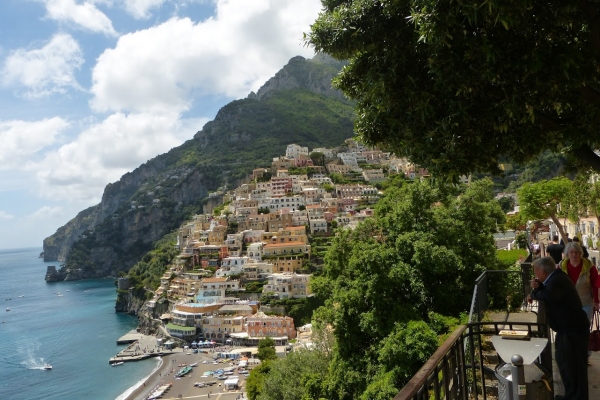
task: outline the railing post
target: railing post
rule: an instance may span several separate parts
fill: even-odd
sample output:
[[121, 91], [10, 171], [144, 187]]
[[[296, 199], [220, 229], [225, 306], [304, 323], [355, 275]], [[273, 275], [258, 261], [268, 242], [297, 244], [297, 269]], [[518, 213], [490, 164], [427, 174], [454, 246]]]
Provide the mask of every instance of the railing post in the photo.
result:
[[526, 386], [524, 374], [523, 360], [522, 356], [516, 354], [511, 357], [511, 368], [512, 382], [513, 394], [512, 398], [515, 400], [526, 400], [527, 396], [526, 390]]
[[530, 284], [530, 280], [532, 276], [531, 266], [531, 262], [526, 261], [520, 263], [521, 267], [522, 279], [522, 286], [523, 302], [523, 306], [526, 306], [526, 298], [531, 290]]

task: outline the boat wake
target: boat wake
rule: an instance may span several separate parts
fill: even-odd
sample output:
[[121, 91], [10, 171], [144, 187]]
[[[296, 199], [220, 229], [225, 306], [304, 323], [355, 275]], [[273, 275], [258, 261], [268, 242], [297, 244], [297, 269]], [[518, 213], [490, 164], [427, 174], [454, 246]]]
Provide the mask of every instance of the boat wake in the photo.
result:
[[43, 359], [45, 358], [40, 358], [36, 359], [30, 359], [25, 361], [21, 363], [26, 369], [35, 370], [42, 370], [47, 369], [47, 365], [50, 365]]
[[141, 386], [142, 386], [145, 381], [150, 377], [162, 366], [163, 362], [162, 358], [161, 357], [157, 357], [158, 362], [156, 368], [153, 369], [149, 375], [141, 379], [123, 393], [118, 397], [114, 400], [124, 400], [128, 398], [133, 392]]
[[25, 359], [19, 363], [25, 368], [32, 370], [43, 370], [48, 365], [48, 361], [42, 357], [36, 357], [36, 353], [38, 353], [42, 345], [38, 342], [29, 342], [27, 343], [21, 343], [17, 348], [17, 353]]

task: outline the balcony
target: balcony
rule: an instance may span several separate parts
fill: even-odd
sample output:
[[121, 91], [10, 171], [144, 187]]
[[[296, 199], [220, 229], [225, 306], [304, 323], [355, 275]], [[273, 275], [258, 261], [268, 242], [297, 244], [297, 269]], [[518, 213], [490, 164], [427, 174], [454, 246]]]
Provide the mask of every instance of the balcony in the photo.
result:
[[[524, 301], [529, 291], [529, 281], [533, 276], [530, 263], [523, 263], [520, 271], [487, 271], [476, 280], [472, 301], [469, 323], [456, 329], [394, 398], [394, 400], [463, 400], [508, 398], [505, 384], [500, 384], [493, 368], [502, 360], [489, 341], [490, 337], [498, 334], [503, 329], [526, 330], [531, 338], [548, 338], [550, 346], [546, 346], [539, 358], [540, 363], [552, 376], [552, 381], [540, 392], [536, 390], [535, 399], [553, 399], [554, 395], [563, 391], [562, 384], [556, 363], [552, 356], [552, 332], [545, 323], [543, 305], [531, 307]], [[488, 279], [493, 276], [496, 283], [499, 274], [521, 274], [520, 312], [514, 313], [504, 310], [500, 313], [487, 314], [494, 321], [482, 323], [482, 318], [488, 307]], [[600, 398], [600, 353], [592, 353], [591, 360], [592, 365], [588, 369], [589, 399]], [[529, 392], [526, 399], [531, 398]]]

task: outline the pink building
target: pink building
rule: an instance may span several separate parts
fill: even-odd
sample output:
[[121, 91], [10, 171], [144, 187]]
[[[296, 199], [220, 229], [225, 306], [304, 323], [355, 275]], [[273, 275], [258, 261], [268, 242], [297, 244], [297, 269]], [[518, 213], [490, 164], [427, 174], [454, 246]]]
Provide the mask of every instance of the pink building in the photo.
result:
[[272, 316], [268, 316], [261, 312], [260, 312], [251, 316], [247, 317], [247, 333], [250, 338], [275, 337], [281, 337], [285, 336], [289, 339], [296, 338], [296, 331], [292, 317]]

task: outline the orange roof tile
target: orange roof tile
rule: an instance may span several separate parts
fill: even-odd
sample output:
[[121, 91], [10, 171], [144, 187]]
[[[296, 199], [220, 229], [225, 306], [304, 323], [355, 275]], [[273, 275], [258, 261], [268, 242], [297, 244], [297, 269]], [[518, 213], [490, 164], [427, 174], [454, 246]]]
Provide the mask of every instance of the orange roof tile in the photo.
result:
[[302, 246], [306, 245], [305, 243], [298, 241], [292, 241], [290, 242], [285, 243], [267, 244], [263, 247], [265, 248], [282, 247], [295, 246], [302, 245]]
[[227, 281], [227, 278], [205, 278], [200, 281], [200, 282], [205, 283], [225, 282]]

